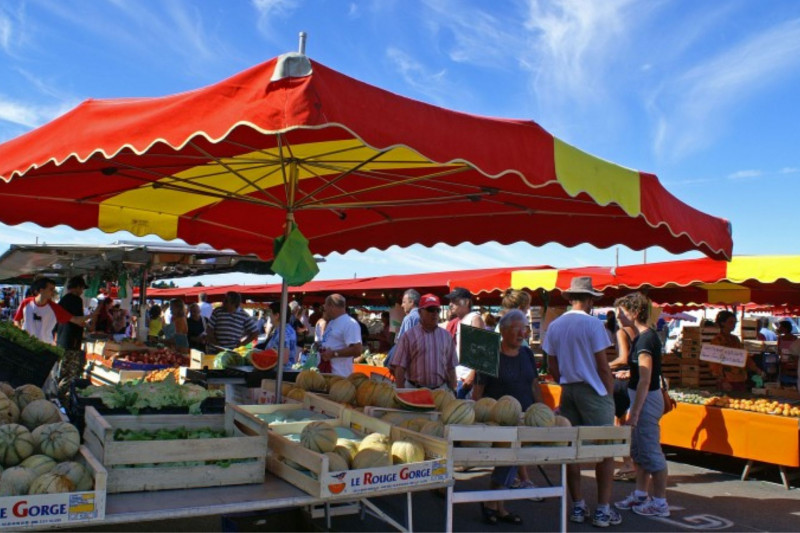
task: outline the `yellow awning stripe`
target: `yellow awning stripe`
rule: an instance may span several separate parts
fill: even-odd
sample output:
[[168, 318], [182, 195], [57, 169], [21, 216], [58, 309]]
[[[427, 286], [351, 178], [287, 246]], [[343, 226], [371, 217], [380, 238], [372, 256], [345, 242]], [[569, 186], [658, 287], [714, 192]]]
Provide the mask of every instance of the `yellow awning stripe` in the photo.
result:
[[558, 269], [544, 269], [540, 270], [524, 270], [512, 271], [511, 276], [511, 287], [518, 290], [527, 289], [533, 290], [538, 289], [552, 290], [556, 288], [556, 285], [558, 273]]
[[569, 195], [576, 196], [582, 192], [586, 192], [601, 205], [606, 205], [613, 202], [618, 204], [629, 215], [633, 217], [637, 216], [641, 213], [640, 192], [640, 177], [638, 172], [628, 169], [593, 156], [555, 138], [554, 145], [555, 168], [558, 181]]
[[792, 282], [800, 282], [800, 256], [735, 256], [728, 264], [726, 278], [733, 282], [740, 282], [753, 279], [763, 282], [773, 282], [778, 279], [785, 278]]

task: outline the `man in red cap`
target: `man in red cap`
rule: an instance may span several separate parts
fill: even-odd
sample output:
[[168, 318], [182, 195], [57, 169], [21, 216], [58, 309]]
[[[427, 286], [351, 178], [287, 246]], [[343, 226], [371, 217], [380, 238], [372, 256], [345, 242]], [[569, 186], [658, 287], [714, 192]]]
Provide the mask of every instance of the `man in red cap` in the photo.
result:
[[397, 345], [392, 362], [395, 368], [396, 386], [400, 388], [410, 385], [414, 387], [425, 387], [433, 389], [445, 387], [455, 391], [456, 383], [455, 368], [458, 362], [453, 339], [449, 333], [438, 326], [441, 304], [439, 298], [432, 294], [425, 294], [420, 298], [419, 307], [420, 322], [401, 337]]

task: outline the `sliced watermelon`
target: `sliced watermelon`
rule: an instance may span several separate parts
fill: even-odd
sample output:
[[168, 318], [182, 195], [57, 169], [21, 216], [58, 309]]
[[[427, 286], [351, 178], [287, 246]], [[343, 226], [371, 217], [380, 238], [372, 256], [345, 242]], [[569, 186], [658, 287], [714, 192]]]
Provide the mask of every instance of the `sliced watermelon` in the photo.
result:
[[396, 391], [395, 396], [398, 402], [409, 408], [421, 410], [435, 408], [435, 403], [433, 395], [430, 389], [422, 388], [424, 389], [419, 389], [403, 391]]
[[255, 351], [250, 354], [250, 361], [254, 368], [258, 370], [269, 370], [277, 366], [279, 356], [276, 350], [270, 349], [271, 350]]

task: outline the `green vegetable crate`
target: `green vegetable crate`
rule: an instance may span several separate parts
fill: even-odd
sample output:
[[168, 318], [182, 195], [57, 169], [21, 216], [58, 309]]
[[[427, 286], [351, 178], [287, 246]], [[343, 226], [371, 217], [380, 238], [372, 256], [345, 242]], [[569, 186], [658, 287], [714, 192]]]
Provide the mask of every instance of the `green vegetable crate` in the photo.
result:
[[[267, 437], [266, 425], [262, 430], [246, 435], [237, 428], [238, 413], [227, 409], [224, 414], [178, 415], [101, 415], [92, 406], [86, 406], [84, 440], [86, 445], [108, 470], [107, 493], [133, 492], [263, 483], [266, 469]], [[115, 435], [116, 430], [130, 430], [145, 433], [162, 430], [168, 440], [117, 441]], [[189, 440], [169, 437], [178, 428], [187, 428], [196, 437], [202, 437], [202, 430], [206, 428], [217, 431], [224, 430], [226, 438], [196, 438]]]

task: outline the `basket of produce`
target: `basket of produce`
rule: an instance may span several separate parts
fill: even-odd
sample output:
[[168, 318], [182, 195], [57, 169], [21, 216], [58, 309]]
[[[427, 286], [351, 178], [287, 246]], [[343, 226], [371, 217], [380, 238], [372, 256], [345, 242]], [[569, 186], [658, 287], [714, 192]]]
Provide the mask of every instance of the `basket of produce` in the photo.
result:
[[29, 383], [41, 387], [46, 380], [55, 364], [63, 355], [63, 350], [57, 346], [46, 344], [10, 323], [0, 321], [0, 381], [5, 381], [15, 387]]
[[121, 354], [114, 358], [112, 364], [112, 368], [128, 370], [136, 370], [149, 371], [181, 366], [188, 366], [189, 358], [185, 356], [167, 348], [160, 348], [153, 350], [143, 350]]

